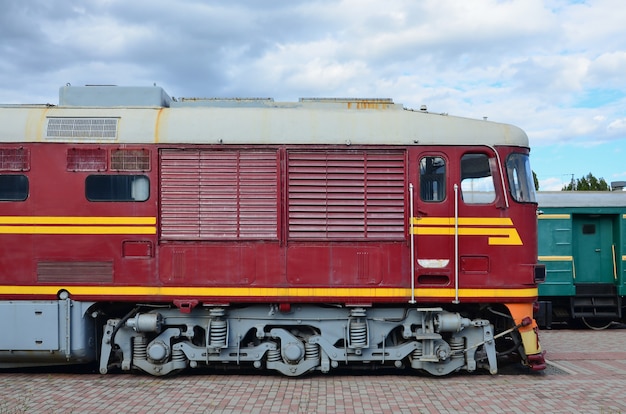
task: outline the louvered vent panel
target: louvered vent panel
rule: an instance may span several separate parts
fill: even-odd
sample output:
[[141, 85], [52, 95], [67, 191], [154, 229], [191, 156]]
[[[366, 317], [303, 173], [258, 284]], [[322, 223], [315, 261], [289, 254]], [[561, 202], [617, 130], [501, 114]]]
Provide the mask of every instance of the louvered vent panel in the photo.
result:
[[97, 140], [101, 139], [106, 140], [113, 140], [117, 138], [117, 134], [118, 118], [47, 118], [46, 139], [72, 139]]
[[[162, 234], [164, 239], [204, 239], [209, 240], [232, 239], [277, 239], [277, 168], [276, 151], [203, 151], [163, 151], [161, 157], [162, 181]], [[194, 153], [185, 156], [184, 162], [176, 153]]]
[[404, 239], [404, 156], [402, 152], [388, 152], [382, 153], [358, 151], [345, 152], [289, 152], [289, 165], [288, 193], [289, 201], [289, 238], [296, 239]]
[[30, 170], [30, 150], [23, 148], [0, 148], [0, 171], [26, 171]]
[[164, 150], [161, 154], [161, 233], [162, 239], [194, 240], [200, 238], [199, 190], [200, 186], [199, 163], [199, 151], [194, 150], [186, 151]]

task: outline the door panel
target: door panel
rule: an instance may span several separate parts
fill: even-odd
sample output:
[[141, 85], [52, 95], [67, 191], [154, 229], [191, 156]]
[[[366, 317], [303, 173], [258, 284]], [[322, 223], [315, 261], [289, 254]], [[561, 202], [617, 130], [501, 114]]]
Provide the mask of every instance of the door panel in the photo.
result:
[[574, 215], [573, 222], [575, 270], [575, 283], [614, 283], [613, 266], [613, 256], [612, 245], [613, 233], [612, 220], [610, 217], [602, 216]]

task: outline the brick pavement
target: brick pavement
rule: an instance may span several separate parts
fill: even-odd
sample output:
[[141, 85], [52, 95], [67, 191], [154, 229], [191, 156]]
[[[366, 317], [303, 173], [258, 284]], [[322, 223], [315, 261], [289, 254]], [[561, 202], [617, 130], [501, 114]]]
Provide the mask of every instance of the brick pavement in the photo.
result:
[[0, 414], [19, 413], [257, 413], [518, 413], [626, 413], [626, 329], [612, 329], [604, 331], [556, 330], [541, 332], [541, 339], [550, 364], [546, 372], [521, 375], [514, 370], [493, 376], [486, 374], [466, 374], [437, 378], [419, 374], [392, 373], [383, 371], [349, 374], [343, 372], [326, 375], [318, 374], [296, 379], [270, 374], [232, 374], [212, 373], [204, 375], [193, 373], [170, 378], [156, 378], [140, 375], [117, 374], [107, 375], [54, 372], [34, 373], [0, 373]]

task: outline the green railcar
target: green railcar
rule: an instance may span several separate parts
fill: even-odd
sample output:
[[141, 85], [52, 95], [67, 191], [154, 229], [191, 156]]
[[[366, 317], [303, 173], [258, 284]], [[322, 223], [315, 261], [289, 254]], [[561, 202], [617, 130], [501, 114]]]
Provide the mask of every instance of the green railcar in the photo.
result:
[[612, 192], [541, 192], [537, 193], [538, 205], [538, 260], [546, 266], [546, 280], [539, 287], [539, 308], [537, 316], [538, 325], [549, 328], [556, 322], [581, 323], [593, 329], [603, 329], [615, 322], [625, 323], [626, 319], [625, 307], [626, 303], [626, 192], [616, 191]]

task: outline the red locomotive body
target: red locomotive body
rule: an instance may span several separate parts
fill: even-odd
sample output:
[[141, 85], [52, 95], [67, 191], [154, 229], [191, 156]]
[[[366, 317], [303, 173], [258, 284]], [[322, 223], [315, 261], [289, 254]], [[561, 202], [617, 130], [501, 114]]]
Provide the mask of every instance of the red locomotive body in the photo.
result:
[[291, 376], [353, 363], [409, 366], [438, 375], [485, 366], [496, 373], [498, 356], [516, 355], [534, 370], [545, 367], [532, 312], [542, 268], [536, 264], [536, 210], [526, 134], [513, 126], [406, 110], [389, 100], [302, 100], [297, 103], [278, 103], [271, 100], [171, 100], [160, 88], [64, 87], [59, 106], [0, 106], [0, 310], [13, 316], [0, 323], [0, 367], [92, 362], [98, 360], [102, 374], [114, 367], [163, 375], [191, 367], [228, 363], [272, 369]]

